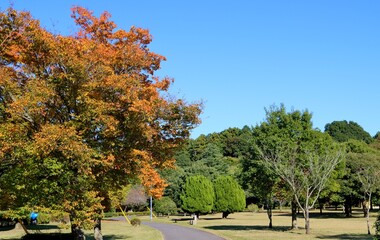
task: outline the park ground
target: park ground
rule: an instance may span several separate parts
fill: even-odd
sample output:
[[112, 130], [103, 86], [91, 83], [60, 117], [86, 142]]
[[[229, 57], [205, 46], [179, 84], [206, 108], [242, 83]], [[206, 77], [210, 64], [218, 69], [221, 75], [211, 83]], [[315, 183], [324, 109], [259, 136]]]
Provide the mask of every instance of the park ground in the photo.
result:
[[[300, 215], [298, 219], [299, 230], [290, 230], [289, 226], [291, 221], [289, 212], [283, 212], [274, 212], [273, 217], [273, 229], [268, 228], [268, 219], [265, 212], [254, 213], [250, 212], [235, 213], [230, 215], [228, 219], [222, 219], [220, 214], [216, 214], [201, 216], [201, 218], [195, 226], [189, 225], [188, 217], [162, 217], [154, 218], [153, 221], [163, 223], [175, 224], [189, 227], [193, 227], [210, 232], [229, 240], [268, 239], [327, 239], [331, 240], [338, 239], [373, 239], [373, 235], [367, 236], [366, 221], [361, 212], [355, 212], [352, 218], [345, 218], [341, 212], [333, 211], [325, 212], [322, 216], [317, 212], [313, 212], [311, 216], [311, 234], [306, 235], [303, 226], [305, 221]], [[143, 225], [134, 228], [125, 221], [114, 221], [104, 220], [102, 223], [102, 231], [105, 240], [137, 239], [152, 240], [163, 240], [162, 234], [158, 231]], [[4, 229], [0, 231], [0, 239], [19, 239], [24, 233], [22, 229], [16, 229], [6, 230]], [[69, 230], [59, 230], [53, 225], [39, 225], [41, 232], [66, 232]], [[372, 226], [378, 213], [374, 211], [371, 215], [371, 226]], [[86, 231], [87, 240], [92, 239], [92, 231]], [[149, 221], [149, 217], [141, 217], [141, 221]], [[174, 223], [173, 219], [184, 219]], [[31, 232], [36, 232], [36, 230], [31, 230]], [[374, 235], [374, 229], [371, 230]]]

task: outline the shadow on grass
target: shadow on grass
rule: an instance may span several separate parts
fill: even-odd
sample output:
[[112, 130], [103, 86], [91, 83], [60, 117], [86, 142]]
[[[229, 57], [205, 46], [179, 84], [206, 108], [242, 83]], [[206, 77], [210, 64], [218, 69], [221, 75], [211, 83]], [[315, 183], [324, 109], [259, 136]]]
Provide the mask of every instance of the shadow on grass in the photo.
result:
[[[26, 235], [21, 239], [24, 240], [72, 240], [74, 239], [72, 235], [68, 233], [69, 234], [55, 233], [50, 233], [48, 234], [32, 234]], [[103, 238], [105, 240], [114, 240], [129, 239], [133, 238], [123, 235], [107, 235], [103, 236]], [[88, 239], [92, 239], [91, 237]]]
[[[272, 228], [270, 228], [266, 226], [255, 226], [233, 225], [225, 225], [223, 226], [208, 226], [203, 228], [214, 230], [222, 230], [241, 231], [256, 230], [258, 231], [263, 230], [279, 232], [284, 232], [292, 230], [287, 226], [276, 226]], [[347, 239], [356, 240], [372, 240], [374, 236], [373, 235], [363, 234], [337, 234], [339, 235], [319, 236], [315, 237], [318, 239], [336, 239], [349, 240]], [[293, 233], [296, 234], [303, 234], [301, 233]]]
[[199, 220], [207, 220], [205, 221], [214, 220], [222, 220], [222, 218], [214, 217], [206, 217], [208, 218], [205, 217], [203, 218], [199, 218]]
[[44, 224], [42, 225], [29, 225], [25, 227], [29, 230], [44, 230], [59, 229], [56, 225], [48, 225]]
[[[325, 212], [321, 214], [318, 212], [310, 212], [309, 215], [311, 219], [322, 219], [333, 218], [337, 219], [352, 218], [363, 218], [363, 213], [353, 213], [351, 217], [346, 217], [344, 213], [340, 212]], [[291, 216], [291, 213], [278, 213], [275, 215], [282, 216]], [[298, 213], [300, 214], [297, 214], [297, 218], [301, 218], [300, 219], [304, 218], [303, 214], [302, 213]]]
[[13, 225], [9, 226], [6, 226], [0, 227], [0, 232], [3, 231], [9, 231], [14, 229], [16, 227]]
[[22, 237], [21, 239], [24, 240], [73, 240], [73, 238], [72, 234], [68, 233], [63, 234], [61, 233], [44, 233], [42, 234], [28, 234]]
[[170, 220], [175, 223], [185, 221], [189, 221], [194, 219], [192, 218], [174, 218]]
[[363, 234], [341, 234], [337, 235], [321, 236], [316, 237], [318, 238], [316, 239], [345, 239], [343, 240], [349, 239], [356, 240], [354, 239], [361, 240], [372, 240], [374, 236], [373, 235]]
[[203, 228], [214, 230], [228, 230], [237, 231], [256, 230], [267, 230], [280, 232], [284, 232], [290, 230], [289, 226], [275, 226], [272, 228], [270, 228], [266, 226], [255, 226], [237, 225], [224, 225], [220, 226], [207, 226]]
[[104, 237], [103, 235], [103, 240], [115, 240], [126, 239], [130, 239], [133, 238], [128, 236], [122, 235], [105, 235]]
[[[25, 227], [29, 230], [43, 230], [60, 229], [55, 225], [28, 225]], [[8, 226], [0, 227], [0, 232], [3, 231], [9, 231], [15, 229], [15, 225], [12, 225]]]

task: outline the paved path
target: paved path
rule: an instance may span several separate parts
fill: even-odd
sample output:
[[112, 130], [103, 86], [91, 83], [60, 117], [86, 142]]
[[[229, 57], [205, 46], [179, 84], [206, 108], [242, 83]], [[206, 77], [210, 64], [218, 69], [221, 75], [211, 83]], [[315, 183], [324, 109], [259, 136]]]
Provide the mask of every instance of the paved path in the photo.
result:
[[[210, 233], [193, 228], [180, 226], [175, 224], [168, 224], [152, 222], [144, 222], [141, 224], [154, 228], [158, 230], [163, 234], [164, 238], [164, 240], [225, 240], [225, 239]], [[112, 217], [114, 218], [109, 218], [111, 219], [119, 221], [126, 221], [124, 217]]]
[[193, 228], [180, 226], [178, 225], [172, 224], [168, 224], [152, 222], [143, 222], [143, 224], [149, 226], [158, 230], [162, 232], [163, 235], [165, 240], [225, 240], [222, 238], [217, 236], [210, 233]]

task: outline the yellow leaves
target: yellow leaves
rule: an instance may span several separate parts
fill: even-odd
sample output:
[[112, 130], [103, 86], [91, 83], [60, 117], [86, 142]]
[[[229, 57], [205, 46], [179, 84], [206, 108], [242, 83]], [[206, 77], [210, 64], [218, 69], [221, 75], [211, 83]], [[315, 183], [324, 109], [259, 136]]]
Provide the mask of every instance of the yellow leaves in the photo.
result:
[[27, 148], [26, 140], [27, 136], [27, 130], [24, 126], [12, 123], [3, 123], [1, 124], [0, 125], [0, 161], [5, 159], [2, 159], [6, 156], [4, 155], [10, 155], [15, 153], [15, 149], [20, 148]]
[[23, 118], [27, 114], [31, 118], [35, 120], [39, 117], [43, 116], [47, 109], [45, 105], [48, 101], [54, 94], [52, 90], [47, 86], [46, 86], [44, 81], [39, 79], [32, 79], [26, 83], [23, 92], [22, 96], [14, 96], [13, 102], [9, 106], [8, 111], [13, 117], [18, 118], [16, 117]]
[[173, 157], [173, 159], [166, 160], [160, 167], [164, 169], [171, 169], [169, 168], [175, 169], [175, 161], [176, 161]]
[[[86, 161], [91, 161], [91, 151], [86, 144], [84, 144], [81, 137], [77, 135], [75, 128], [71, 127], [67, 127], [60, 125], [44, 125], [39, 132], [34, 135], [34, 140], [31, 151], [32, 151], [42, 158], [50, 155], [56, 152], [60, 152], [66, 160], [75, 160], [75, 162]], [[86, 169], [86, 164], [76, 164], [83, 171], [89, 171], [89, 169]]]
[[71, 216], [73, 218], [73, 222], [70, 224], [76, 224], [86, 229], [91, 229], [94, 218], [95, 219], [103, 217], [101, 213], [104, 208], [100, 202], [105, 198], [99, 197], [99, 192], [95, 191], [87, 191], [82, 193], [84, 197], [79, 198], [70, 194], [64, 200], [62, 205], [63, 211], [71, 213], [76, 213]]

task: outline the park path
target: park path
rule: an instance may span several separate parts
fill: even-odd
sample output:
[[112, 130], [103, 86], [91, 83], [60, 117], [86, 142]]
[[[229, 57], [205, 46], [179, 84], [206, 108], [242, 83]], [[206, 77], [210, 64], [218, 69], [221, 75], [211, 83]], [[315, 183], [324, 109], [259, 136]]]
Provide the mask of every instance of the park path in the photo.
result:
[[164, 236], [164, 240], [225, 240], [225, 239], [210, 233], [193, 228], [180, 226], [178, 225], [172, 224], [168, 224], [152, 222], [143, 222], [144, 225], [154, 228], [162, 232], [163, 236]]

